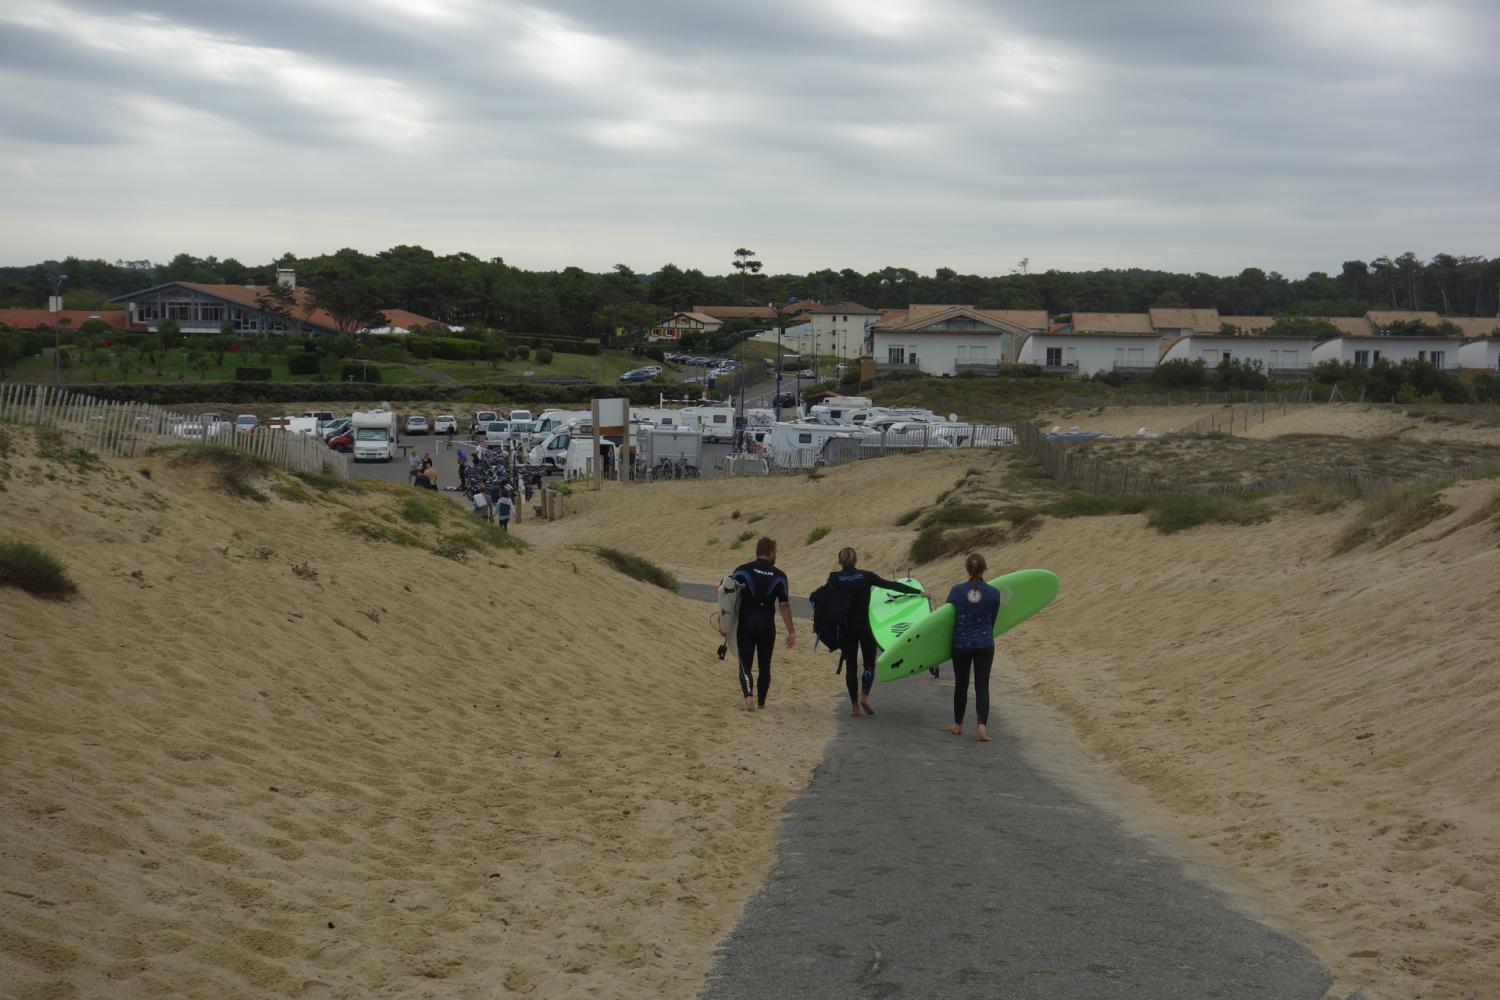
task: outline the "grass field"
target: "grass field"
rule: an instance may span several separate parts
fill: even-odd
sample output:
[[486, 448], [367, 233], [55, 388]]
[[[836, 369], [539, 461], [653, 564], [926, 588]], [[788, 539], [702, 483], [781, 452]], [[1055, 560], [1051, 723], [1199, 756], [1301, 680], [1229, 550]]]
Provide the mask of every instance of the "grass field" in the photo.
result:
[[[317, 378], [313, 375], [291, 375], [284, 359], [274, 359], [263, 365], [253, 356], [226, 354], [224, 365], [212, 365], [202, 372], [186, 368], [181, 352], [166, 352], [161, 369], [163, 374], [158, 375], [150, 364], [136, 355], [133, 369], [125, 376], [113, 365], [94, 368], [78, 364], [62, 373], [64, 382], [87, 383], [98, 381], [144, 383], [162, 383], [182, 381], [232, 381], [237, 367], [270, 367], [273, 382], [311, 382]], [[26, 383], [52, 383], [54, 375], [51, 357], [32, 357], [21, 362], [7, 374], [7, 381]], [[380, 368], [384, 384], [399, 384], [422, 380], [420, 375], [406, 366], [372, 364], [371, 368]]]
[[421, 366], [447, 375], [460, 382], [481, 382], [515, 378], [530, 372], [541, 375], [583, 376], [604, 383], [614, 381], [625, 372], [652, 362], [623, 352], [605, 351], [596, 356], [555, 353], [550, 364], [539, 364], [535, 358], [535, 351], [528, 360], [503, 361], [493, 368], [486, 361], [452, 361], [435, 359], [419, 362]]
[[863, 392], [879, 405], [924, 407], [940, 414], [956, 412], [965, 420], [979, 423], [1021, 419], [1054, 406], [1061, 397], [1081, 391], [1077, 380], [1050, 379], [960, 378], [919, 378], [888, 383]]

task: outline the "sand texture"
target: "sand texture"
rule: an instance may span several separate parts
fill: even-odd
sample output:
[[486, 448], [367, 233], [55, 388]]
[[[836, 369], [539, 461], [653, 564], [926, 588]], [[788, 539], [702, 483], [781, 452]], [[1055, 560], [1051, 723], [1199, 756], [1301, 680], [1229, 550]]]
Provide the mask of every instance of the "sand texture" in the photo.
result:
[[[1333, 555], [1334, 541], [1358, 505], [1316, 517], [1287, 501], [1268, 524], [1249, 527], [1207, 526], [1164, 537], [1135, 516], [1050, 520], [987, 549], [992, 573], [1027, 566], [1051, 567], [1064, 582], [1057, 603], [1002, 644], [998, 668], [1016, 673], [1030, 696], [1063, 714], [1099, 761], [1143, 788], [1188, 836], [1238, 870], [1262, 900], [1281, 912], [1338, 975], [1342, 990], [1387, 999], [1488, 997], [1500, 981], [1500, 771], [1493, 735], [1500, 726], [1500, 520], [1500, 484], [1484, 480], [1447, 491], [1450, 514], [1391, 544]], [[747, 552], [724, 548], [742, 530], [776, 536], [795, 590], [804, 594], [823, 578], [843, 544], [859, 548], [862, 564], [891, 576], [905, 568], [915, 526], [895, 527], [896, 514], [927, 505], [963, 480], [955, 499], [982, 501], [1007, 494], [1016, 467], [983, 452], [894, 457], [831, 470], [825, 478], [644, 485], [584, 499], [576, 519], [528, 529], [540, 541], [586, 538], [656, 552], [690, 579], [713, 580]], [[960, 556], [913, 570], [933, 590], [962, 579]], [[808, 546], [808, 531], [826, 523], [830, 534]]]
[[[64, 560], [82, 593], [60, 605], [0, 588], [0, 997], [692, 997], [721, 936], [769, 869], [782, 807], [807, 781], [834, 724], [831, 699], [802, 672], [781, 670], [766, 713], [743, 713], [731, 669], [714, 658], [706, 608], [618, 574], [587, 552], [473, 550], [462, 564], [423, 548], [469, 523], [457, 507], [436, 526], [395, 513], [409, 490], [319, 494], [292, 486], [262, 502], [228, 497], [209, 471], [173, 469], [163, 459], [86, 467], [34, 455], [27, 431], [5, 428], [4, 535], [40, 543]], [[336, 527], [341, 518], [411, 532], [418, 545], [365, 540]]]

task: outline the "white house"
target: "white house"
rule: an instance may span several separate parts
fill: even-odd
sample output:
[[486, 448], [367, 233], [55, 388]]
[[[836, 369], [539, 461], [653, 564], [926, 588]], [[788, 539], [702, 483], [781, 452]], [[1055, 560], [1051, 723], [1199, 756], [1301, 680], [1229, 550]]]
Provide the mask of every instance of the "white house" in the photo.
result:
[[1464, 344], [1457, 349], [1458, 364], [1465, 370], [1481, 370], [1500, 375], [1500, 337], [1488, 337]]
[[1143, 333], [1068, 333], [1060, 332], [1029, 335], [1021, 344], [1017, 359], [1020, 363], [1041, 366], [1050, 374], [1087, 376], [1114, 370], [1133, 373], [1148, 372], [1156, 366], [1161, 343], [1150, 330]]
[[806, 313], [811, 323], [815, 354], [833, 355], [843, 359], [856, 358], [868, 354], [871, 349], [869, 330], [881, 319], [881, 312], [852, 302], [844, 302], [819, 306]]
[[1410, 337], [1370, 336], [1366, 337], [1337, 337], [1322, 342], [1312, 350], [1312, 360], [1314, 364], [1332, 360], [1367, 367], [1381, 358], [1395, 364], [1405, 360], [1422, 360], [1454, 373], [1459, 371], [1458, 351], [1462, 342], [1458, 337]]
[[1039, 311], [980, 310], [968, 305], [936, 306], [913, 305], [907, 311], [891, 314], [871, 327], [872, 352], [878, 371], [912, 371], [945, 376], [968, 371], [996, 374], [1001, 363], [1014, 361], [1021, 341], [1037, 327], [1045, 329], [1046, 313]]
[[695, 312], [678, 311], [647, 331], [646, 340], [680, 340], [686, 335], [702, 333], [711, 334], [718, 331], [723, 325], [722, 321], [714, 317]]
[[1306, 337], [1209, 335], [1183, 336], [1170, 345], [1160, 359], [1162, 363], [1175, 360], [1202, 360], [1210, 367], [1216, 366], [1226, 357], [1258, 364], [1268, 376], [1289, 378], [1306, 377], [1313, 364], [1312, 353], [1318, 342]]

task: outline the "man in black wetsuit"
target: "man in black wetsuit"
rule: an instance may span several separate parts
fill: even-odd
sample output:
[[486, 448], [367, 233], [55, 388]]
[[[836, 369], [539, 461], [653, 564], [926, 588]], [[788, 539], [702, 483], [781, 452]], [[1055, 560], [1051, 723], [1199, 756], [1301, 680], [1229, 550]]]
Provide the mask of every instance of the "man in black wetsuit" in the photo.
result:
[[[731, 574], [741, 587], [736, 635], [740, 684], [746, 709], [764, 708], [770, 684], [772, 654], [776, 636], [775, 616], [778, 609], [787, 628], [786, 645], [790, 650], [795, 644], [795, 629], [790, 610], [788, 581], [786, 575], [775, 567], [776, 542], [765, 536], [756, 543], [756, 560], [736, 568]], [[758, 658], [758, 675], [753, 689], [750, 673], [752, 658]]]
[[[851, 715], [860, 716], [862, 707], [866, 715], [875, 715], [868, 698], [873, 683], [877, 651], [869, 620], [869, 607], [872, 589], [878, 587], [904, 594], [922, 594], [921, 590], [893, 581], [887, 580], [874, 573], [857, 568], [857, 552], [847, 546], [837, 554], [841, 569], [829, 574], [827, 585], [840, 587], [848, 594], [850, 602], [845, 643], [841, 651], [845, 670], [847, 691], [851, 700]], [[863, 672], [857, 675], [856, 667], [863, 650]]]

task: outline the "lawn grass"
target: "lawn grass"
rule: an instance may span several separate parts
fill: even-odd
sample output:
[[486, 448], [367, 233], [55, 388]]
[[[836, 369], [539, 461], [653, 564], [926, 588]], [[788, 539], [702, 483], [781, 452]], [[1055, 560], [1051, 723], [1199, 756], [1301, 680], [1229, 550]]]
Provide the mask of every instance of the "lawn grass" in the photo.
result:
[[62, 563], [43, 549], [29, 542], [11, 540], [0, 542], [0, 587], [15, 587], [41, 599], [60, 600], [76, 594], [78, 587], [68, 576]]
[[551, 375], [588, 377], [602, 383], [612, 382], [625, 372], [654, 362], [624, 352], [604, 351], [597, 355], [583, 355], [554, 352], [553, 361], [546, 365], [537, 363], [534, 349], [527, 360], [501, 361], [493, 369], [487, 361], [453, 361], [441, 359], [430, 359], [416, 363], [421, 366], [448, 376], [466, 384], [502, 380], [512, 380], [529, 372], [539, 376]]
[[[317, 375], [291, 375], [285, 358], [272, 358], [263, 363], [253, 354], [226, 354], [224, 364], [212, 364], [202, 372], [187, 368], [181, 351], [164, 352], [160, 374], [137, 352], [130, 352], [128, 356], [134, 359], [131, 371], [123, 375], [114, 365], [114, 354], [111, 350], [111, 365], [91, 368], [75, 361], [73, 367], [62, 372], [64, 383], [89, 383], [100, 381], [134, 383], [174, 383], [180, 381], [233, 381], [237, 367], [270, 368], [272, 382], [315, 382]], [[54, 375], [51, 356], [24, 358], [9, 375], [7, 380], [19, 382], [53, 383]], [[369, 367], [380, 369], [383, 384], [401, 384], [425, 379], [406, 365], [372, 363]]]

